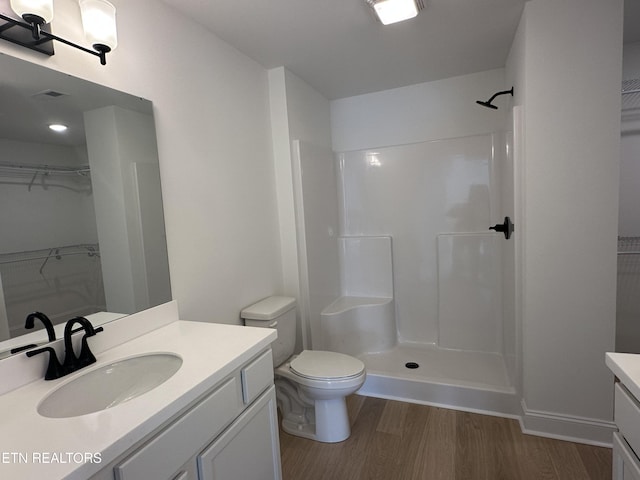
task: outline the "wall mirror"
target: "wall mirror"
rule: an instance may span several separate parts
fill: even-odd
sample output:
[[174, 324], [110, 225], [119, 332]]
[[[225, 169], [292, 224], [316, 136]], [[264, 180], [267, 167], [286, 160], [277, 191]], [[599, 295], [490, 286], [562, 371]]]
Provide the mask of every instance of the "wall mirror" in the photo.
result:
[[[24, 329], [26, 315], [34, 311], [42, 311], [58, 326], [77, 315], [90, 316], [98, 324], [169, 301], [171, 297], [155, 129], [151, 102], [0, 53], [0, 303], [0, 359], [8, 356], [11, 349], [21, 345], [47, 342], [44, 330], [34, 331]], [[49, 125], [66, 125], [65, 132], [55, 132]], [[43, 325], [36, 320], [36, 330]]]

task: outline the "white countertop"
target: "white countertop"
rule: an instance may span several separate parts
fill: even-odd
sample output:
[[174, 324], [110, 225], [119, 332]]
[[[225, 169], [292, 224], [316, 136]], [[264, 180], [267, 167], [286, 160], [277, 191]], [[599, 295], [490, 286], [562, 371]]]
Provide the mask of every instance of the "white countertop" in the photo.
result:
[[[176, 321], [97, 354], [97, 363], [75, 373], [54, 381], [37, 380], [0, 396], [0, 479], [85, 479], [99, 471], [137, 442], [189, 405], [252, 357], [270, 345], [277, 335], [275, 330], [231, 325], [182, 321]], [[79, 375], [113, 361], [152, 352], [172, 352], [184, 359], [181, 368], [163, 384], [140, 396], [110, 409], [73, 418], [46, 418], [37, 413], [37, 405], [48, 393]], [[101, 463], [69, 461], [68, 453], [100, 454]], [[48, 454], [51, 463], [41, 463]], [[55, 459], [55, 454], [66, 463]]]
[[640, 400], [640, 355], [636, 354], [620, 353], [606, 353], [605, 360], [606, 365], [634, 396]]

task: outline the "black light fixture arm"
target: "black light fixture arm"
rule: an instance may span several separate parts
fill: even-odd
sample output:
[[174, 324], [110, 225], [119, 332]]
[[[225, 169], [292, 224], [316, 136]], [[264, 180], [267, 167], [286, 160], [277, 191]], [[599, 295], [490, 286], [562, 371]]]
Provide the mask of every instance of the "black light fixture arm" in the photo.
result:
[[98, 44], [93, 45], [95, 51], [81, 46], [62, 38], [50, 33], [46, 32], [42, 32], [42, 35], [52, 40], [55, 40], [78, 49], [95, 56], [99, 57], [101, 65], [106, 65], [106, 54], [111, 50], [108, 46], [104, 45]]
[[31, 25], [32, 35], [33, 39], [37, 41], [40, 40], [40, 31], [41, 27], [45, 22], [43, 18], [37, 15], [29, 14], [24, 14], [23, 18], [27, 24]]
[[[111, 50], [108, 46], [99, 44], [93, 45], [94, 50], [89, 49], [55, 35], [43, 29], [43, 22], [42, 18], [35, 15], [25, 15], [25, 21], [31, 23], [25, 23], [4, 15], [0, 13], [0, 18], [7, 23], [0, 25], [0, 38], [33, 50], [50, 56], [54, 54], [52, 43], [54, 40], [65, 44], [95, 56], [99, 57], [101, 65], [106, 65], [106, 54]], [[14, 27], [31, 32], [32, 40], [28, 41], [24, 35], [20, 35], [20, 30], [13, 29]]]

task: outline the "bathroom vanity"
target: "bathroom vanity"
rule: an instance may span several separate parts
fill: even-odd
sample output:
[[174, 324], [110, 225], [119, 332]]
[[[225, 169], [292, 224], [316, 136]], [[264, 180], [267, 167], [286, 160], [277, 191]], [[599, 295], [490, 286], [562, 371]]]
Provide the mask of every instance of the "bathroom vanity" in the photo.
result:
[[[126, 322], [117, 320], [104, 326], [104, 332], [89, 340], [98, 363], [57, 380], [45, 381], [40, 378], [20, 381], [6, 372], [6, 363], [13, 362], [15, 369], [22, 366], [27, 379], [32, 371], [44, 372], [45, 359], [15, 357], [5, 360], [0, 368], [0, 373], [14, 388], [0, 394], [0, 407], [4, 413], [0, 433], [0, 478], [88, 479], [101, 480], [223, 479], [264, 480], [281, 478], [280, 458], [271, 344], [276, 337], [275, 330], [218, 324], [178, 321], [175, 301], [127, 318]], [[136, 394], [112, 407], [78, 415], [65, 406], [64, 412], [43, 412], [42, 407], [57, 389], [64, 389], [80, 376], [108, 369], [130, 359], [168, 355], [181, 358], [180, 368], [161, 384], [143, 394]], [[88, 391], [84, 399], [69, 400], [78, 403], [78, 411], [98, 400], [97, 387]]]
[[613, 480], [640, 480], [640, 435], [640, 355], [619, 353], [606, 353], [606, 364], [616, 377], [614, 388], [615, 393], [614, 412], [614, 420], [618, 430], [613, 435]]

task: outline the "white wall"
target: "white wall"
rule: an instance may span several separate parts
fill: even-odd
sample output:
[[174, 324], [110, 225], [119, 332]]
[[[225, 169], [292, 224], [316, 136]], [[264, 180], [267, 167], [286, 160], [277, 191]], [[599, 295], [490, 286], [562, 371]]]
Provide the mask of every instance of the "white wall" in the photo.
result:
[[[114, 88], [147, 98], [153, 102], [158, 142], [173, 298], [179, 301], [181, 318], [239, 324], [239, 309], [258, 299], [282, 290], [277, 208], [270, 134], [267, 71], [194, 22], [183, 17], [162, 2], [151, 0], [126, 1], [113, 0], [118, 12], [119, 47], [107, 57], [107, 66], [100, 66], [96, 58], [63, 45], [56, 45], [56, 55], [50, 58], [1, 42], [0, 51]], [[84, 44], [78, 4], [72, 0], [56, 0], [53, 32]]]
[[[268, 70], [270, 112], [275, 178], [280, 234], [280, 254], [282, 263], [283, 289], [281, 293], [295, 297], [300, 304], [300, 297], [298, 251], [294, 206], [294, 198], [292, 178], [291, 145], [292, 140], [290, 131], [286, 81], [287, 71], [283, 68]], [[301, 335], [301, 329], [297, 334]]]
[[118, 124], [121, 111], [119, 107], [109, 106], [83, 113], [95, 201], [96, 220], [101, 250], [101, 261], [103, 268], [104, 285], [108, 311], [123, 313], [134, 313], [139, 305], [136, 299], [136, 286], [134, 281], [136, 261], [130, 248], [127, 213], [131, 205], [127, 203], [130, 185], [127, 178], [129, 163], [132, 159], [130, 152], [121, 148], [122, 139], [120, 135], [127, 135], [129, 131]]
[[622, 32], [622, 1], [578, 0], [532, 0], [527, 3], [507, 66], [507, 79], [515, 84], [515, 103], [523, 106], [525, 127], [524, 152], [523, 218], [517, 231], [524, 239], [522, 310], [523, 360], [523, 399], [525, 428], [553, 434], [580, 437], [593, 441], [610, 442], [610, 421], [612, 417], [612, 376], [604, 366], [604, 352], [613, 350], [616, 288], [616, 248], [618, 197], [618, 168], [620, 125], [620, 96]]
[[[312, 244], [324, 243], [319, 237], [305, 238], [304, 215], [301, 202], [302, 195], [300, 181], [298, 191], [294, 193], [294, 174], [300, 180], [301, 171], [294, 172], [294, 163], [300, 168], [299, 145], [293, 146], [293, 142], [297, 140], [304, 144], [305, 151], [313, 152], [313, 161], [329, 162], [328, 168], [333, 169], [331, 157], [317, 155], [318, 151], [330, 151], [331, 143], [329, 101], [298, 77], [282, 67], [269, 70], [269, 88], [274, 160], [278, 201], [284, 293], [296, 297], [299, 303], [298, 316], [299, 323], [297, 345], [298, 351], [303, 345], [303, 337], [306, 345], [310, 346], [311, 331], [310, 312], [317, 309], [318, 301], [311, 305], [310, 278], [315, 272], [309, 270], [306, 239]], [[321, 276], [335, 276], [336, 282], [340, 275], [336, 268], [335, 272], [324, 272]], [[299, 206], [297, 213], [294, 197], [298, 194]], [[337, 242], [334, 254], [337, 259]], [[319, 165], [320, 171], [327, 171]], [[296, 222], [296, 214], [300, 218]]]
[[[513, 330], [505, 330], [505, 338], [513, 338], [513, 350], [505, 349], [509, 357], [508, 368], [509, 373], [514, 382], [518, 395], [522, 395], [523, 368], [522, 341], [522, 318], [523, 314], [522, 301], [524, 276], [523, 271], [524, 267], [523, 250], [526, 235], [523, 200], [525, 194], [524, 181], [524, 168], [522, 160], [524, 156], [524, 117], [522, 103], [525, 93], [526, 82], [524, 65], [525, 59], [525, 20], [521, 18], [519, 26], [514, 37], [505, 67], [505, 76], [508, 83], [514, 86], [514, 95], [508, 121], [509, 128], [508, 143], [512, 149], [510, 155], [505, 156], [506, 164], [502, 171], [504, 175], [510, 175], [511, 191], [503, 185], [503, 195], [502, 202], [507, 215], [511, 212], [516, 223], [513, 243], [502, 251], [506, 254], [513, 253], [510, 267], [509, 262], [503, 255], [503, 268], [511, 268], [512, 284], [504, 288], [503, 314], [507, 317], [509, 311], [514, 315]], [[511, 196], [511, 204], [507, 205], [509, 193]], [[506, 275], [503, 280], [510, 280]]]
[[[96, 218], [100, 244], [108, 312], [133, 313], [170, 300], [169, 285], [161, 285], [168, 276], [168, 266], [166, 262], [166, 240], [164, 234], [165, 229], [162, 217], [162, 199], [159, 187], [153, 187], [153, 181], [159, 182], [157, 145], [153, 117], [149, 115], [114, 106], [84, 112], [85, 128], [94, 191]], [[156, 292], [159, 285], [162, 293], [152, 301], [150, 288]], [[144, 217], [140, 211], [143, 206], [148, 215]], [[155, 276], [147, 268], [152, 263]], [[148, 181], [147, 174], [155, 175]], [[151, 184], [152, 189], [144, 189]]]
[[312, 341], [307, 343], [308, 348], [317, 348], [323, 336], [320, 326], [320, 315], [322, 310], [333, 302], [340, 294], [340, 269], [338, 249], [338, 196], [334, 156], [329, 148], [316, 146], [306, 142], [294, 141], [293, 165], [296, 212], [298, 223], [297, 233], [299, 239], [304, 239], [304, 248], [300, 249], [301, 274], [300, 279], [302, 294], [307, 297], [303, 303], [306, 307], [305, 315]]
[[[140, 247], [144, 265], [142, 265], [146, 280], [148, 305], [153, 306], [166, 302], [172, 298], [171, 294], [169, 270], [166, 241], [166, 232], [162, 202], [159, 165], [155, 163], [136, 163], [132, 165], [133, 169], [136, 211], [135, 217], [138, 222], [137, 226], [140, 230]], [[154, 147], [156, 143], [154, 134]]]
[[491, 110], [476, 104], [476, 100], [487, 100], [498, 91], [506, 89], [503, 68], [451, 78], [331, 101], [331, 128], [334, 151], [341, 152], [386, 146], [400, 145], [433, 140], [491, 133], [502, 130], [505, 124], [508, 101], [506, 97], [498, 97], [495, 101], [500, 110]]

